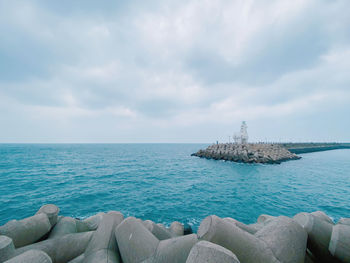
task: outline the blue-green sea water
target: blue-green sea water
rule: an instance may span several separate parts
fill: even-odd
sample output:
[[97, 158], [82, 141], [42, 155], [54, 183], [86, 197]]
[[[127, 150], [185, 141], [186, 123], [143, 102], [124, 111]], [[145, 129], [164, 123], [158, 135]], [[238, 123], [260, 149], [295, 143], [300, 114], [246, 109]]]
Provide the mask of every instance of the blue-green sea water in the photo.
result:
[[206, 144], [0, 144], [0, 225], [12, 219], [19, 219], [33, 215], [40, 206], [47, 203], [54, 203], [60, 207], [62, 215], [83, 218], [101, 211], [118, 210], [126, 216], [134, 216], [167, 224], [175, 220], [192, 225], [195, 230], [206, 216], [213, 214], [223, 217], [232, 217], [245, 223], [254, 223], [260, 214], [282, 215], [291, 216], [302, 211], [322, 210], [336, 220], [342, 217], [350, 217], [350, 150], [337, 150], [305, 154], [301, 160], [285, 162], [279, 165], [245, 164], [202, 159], [189, 156], [194, 152], [207, 146]]

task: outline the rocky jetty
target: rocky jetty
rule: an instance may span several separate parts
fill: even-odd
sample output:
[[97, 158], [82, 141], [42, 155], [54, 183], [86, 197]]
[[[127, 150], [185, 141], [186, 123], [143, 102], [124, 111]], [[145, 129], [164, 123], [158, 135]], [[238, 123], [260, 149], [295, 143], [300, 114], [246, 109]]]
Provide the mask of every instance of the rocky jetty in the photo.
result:
[[212, 215], [205, 218], [201, 223], [196, 233], [186, 234], [184, 227], [180, 222], [174, 222], [168, 227], [148, 220], [144, 221], [133, 217], [125, 218], [120, 212], [114, 211], [98, 214], [83, 220], [58, 215], [59, 210], [57, 206], [49, 204], [42, 207], [34, 216], [20, 220], [13, 220], [0, 227], [0, 262], [13, 263], [83, 263], [87, 262], [102, 263], [200, 263], [204, 262], [227, 263], [279, 263], [350, 262], [350, 218], [342, 218], [336, 225], [325, 213], [318, 211], [311, 213], [299, 213], [293, 217], [261, 215], [254, 224], [246, 225], [232, 218], [222, 218]]
[[277, 144], [271, 144], [255, 143], [245, 144], [225, 143], [220, 144], [215, 144], [211, 145], [205, 149], [192, 154], [194, 156], [211, 159], [220, 160], [249, 163], [263, 163], [276, 164], [280, 163], [284, 161], [300, 159], [300, 157], [281, 146]]

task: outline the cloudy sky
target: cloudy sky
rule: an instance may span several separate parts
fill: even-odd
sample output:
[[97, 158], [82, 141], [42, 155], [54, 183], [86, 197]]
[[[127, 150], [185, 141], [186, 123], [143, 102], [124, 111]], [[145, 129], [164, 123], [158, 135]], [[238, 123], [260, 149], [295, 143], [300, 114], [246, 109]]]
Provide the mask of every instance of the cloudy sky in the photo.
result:
[[228, 136], [238, 129], [242, 120], [247, 121], [250, 138], [254, 140], [350, 141], [350, 0], [232, 0], [124, 1], [62, 0], [58, 1], [36, 0], [0, 0], [0, 142], [201, 142], [228, 141]]

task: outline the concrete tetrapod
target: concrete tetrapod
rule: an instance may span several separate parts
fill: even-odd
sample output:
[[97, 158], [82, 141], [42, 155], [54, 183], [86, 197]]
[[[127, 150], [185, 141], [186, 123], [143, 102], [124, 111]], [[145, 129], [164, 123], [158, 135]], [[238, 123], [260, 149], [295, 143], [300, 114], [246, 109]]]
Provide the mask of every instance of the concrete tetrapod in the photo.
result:
[[272, 251], [275, 256], [280, 262], [289, 263], [303, 263], [305, 257], [307, 242], [307, 232], [296, 222], [290, 218], [284, 216], [280, 216], [275, 219], [256, 233], [255, 236], [266, 243], [267, 245]]
[[52, 263], [52, 261], [50, 257], [44, 252], [39, 250], [29, 250], [25, 252], [15, 257], [14, 257], [7, 261], [4, 262], [8, 263]]
[[51, 226], [53, 226], [57, 223], [58, 217], [59, 209], [56, 205], [52, 204], [48, 204], [44, 205], [38, 210], [36, 214], [45, 213], [47, 215], [50, 222]]
[[75, 258], [68, 262], [69, 263], [79, 263], [83, 262], [84, 258], [84, 254], [81, 254], [81, 255]]
[[214, 215], [207, 217], [202, 221], [198, 230], [198, 235], [199, 239], [206, 240], [224, 247], [228, 249], [235, 254], [241, 263], [249, 263], [253, 262], [258, 263], [263, 263], [270, 262], [268, 263], [278, 262], [270, 248], [262, 241], [253, 235], [241, 229], [235, 225], [224, 220]]
[[257, 223], [261, 224], [261, 223], [265, 224], [277, 218], [274, 216], [263, 214], [259, 216], [257, 220]]
[[158, 246], [154, 255], [143, 262], [144, 263], [185, 263], [188, 256], [192, 248], [198, 241], [197, 234], [191, 234], [189, 235], [181, 236], [161, 241]]
[[77, 231], [79, 232], [85, 232], [87, 226], [88, 231], [92, 231], [97, 229], [105, 213], [101, 212], [97, 214], [87, 218], [81, 221], [85, 224], [85, 226], [85, 227], [80, 226], [78, 222], [78, 229], [81, 227], [85, 229], [84, 231], [79, 231], [84, 229], [81, 229]]
[[66, 234], [75, 233], [77, 232], [76, 220], [70, 217], [63, 217], [63, 218], [59, 220], [57, 224], [52, 229], [48, 238], [54, 238], [66, 235]]
[[333, 221], [328, 215], [321, 211], [316, 211], [311, 213], [312, 215], [317, 217], [333, 225], [334, 225], [334, 222]]
[[177, 221], [173, 221], [175, 222], [171, 222], [173, 223], [171, 224], [169, 229], [171, 233], [175, 236], [183, 236], [184, 234], [184, 225]]
[[315, 216], [305, 212], [297, 214], [292, 218], [298, 223], [305, 229], [308, 234], [308, 238], [307, 245], [308, 248], [317, 259], [326, 262], [332, 262], [333, 258], [328, 249], [331, 237], [333, 225]]
[[93, 235], [86, 249], [84, 254], [84, 258], [82, 262], [86, 263], [101, 262], [120, 263], [120, 254], [119, 256], [116, 240], [114, 231], [116, 227], [123, 221], [124, 217], [121, 213], [117, 212], [110, 212], [105, 214], [97, 229]]
[[136, 263], [141, 262], [147, 259], [152, 256], [155, 252], [159, 243], [159, 240], [138, 220], [134, 217], [129, 217], [124, 220], [116, 227], [115, 234], [117, 242], [122, 259], [123, 263]]
[[41, 250], [48, 254], [51, 258], [54, 263], [65, 263], [69, 261], [82, 254], [85, 250], [92, 236], [93, 231], [89, 232], [68, 234], [64, 236], [56, 238], [45, 240], [34, 244], [19, 248], [15, 252], [16, 255], [18, 255], [32, 249]]
[[210, 262], [231, 263], [240, 263], [236, 256], [229, 250], [223, 247], [213, 243], [206, 241], [201, 241], [196, 244], [195, 244], [191, 250], [189, 255], [186, 261], [186, 263], [197, 263]]
[[225, 221], [233, 224], [245, 231], [251, 234], [255, 234], [258, 231], [264, 227], [264, 224], [257, 224], [259, 223], [248, 225], [244, 224], [232, 218], [227, 217], [228, 218], [223, 218]]
[[13, 242], [11, 238], [3, 235], [0, 235], [0, 263], [1, 263], [8, 259], [14, 254], [15, 250], [15, 248]]
[[154, 235], [157, 239], [162, 240], [168, 239], [173, 237], [171, 232], [167, 230], [164, 226], [159, 224], [155, 224], [153, 221], [147, 220], [145, 221], [141, 221], [144, 226]]
[[51, 230], [51, 225], [47, 215], [45, 213], [41, 213], [21, 220], [12, 220], [0, 227], [0, 235], [5, 235], [12, 238], [14, 245], [16, 248], [24, 246], [30, 244], [37, 241], [47, 233]]
[[350, 225], [350, 218], [342, 218], [336, 223], [339, 224]]
[[329, 249], [330, 253], [342, 262], [350, 263], [350, 225], [338, 224], [333, 227], [330, 244], [329, 245]]

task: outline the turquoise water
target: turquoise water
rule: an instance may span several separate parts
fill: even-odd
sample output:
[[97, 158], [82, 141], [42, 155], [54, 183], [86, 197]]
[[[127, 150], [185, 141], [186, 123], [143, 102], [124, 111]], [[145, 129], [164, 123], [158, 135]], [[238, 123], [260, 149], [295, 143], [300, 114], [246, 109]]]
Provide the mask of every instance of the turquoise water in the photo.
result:
[[0, 144], [0, 226], [11, 219], [19, 219], [33, 215], [40, 206], [47, 203], [53, 203], [59, 206], [63, 215], [83, 218], [101, 211], [118, 210], [128, 216], [130, 215], [168, 224], [175, 220], [192, 225], [196, 229], [202, 219], [211, 214], [215, 214], [221, 217], [232, 217], [246, 223], [254, 223], [260, 214], [282, 215], [291, 216], [301, 211], [309, 211], [320, 210], [324, 211], [336, 220], [342, 217], [350, 217], [350, 150], [341, 150], [304, 154], [302, 160], [285, 162], [280, 165], [242, 164], [202, 159], [190, 156], [190, 154], [208, 145], [201, 144]]

